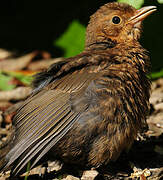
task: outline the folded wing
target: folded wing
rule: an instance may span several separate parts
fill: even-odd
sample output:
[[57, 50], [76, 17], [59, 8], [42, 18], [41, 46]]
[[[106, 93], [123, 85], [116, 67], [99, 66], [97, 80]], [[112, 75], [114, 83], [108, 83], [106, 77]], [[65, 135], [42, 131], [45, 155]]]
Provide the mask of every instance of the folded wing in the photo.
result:
[[87, 104], [82, 104], [81, 111], [73, 111], [71, 105], [71, 98], [72, 93], [80, 92], [80, 96], [84, 95], [85, 90], [89, 85], [92, 80], [97, 76], [93, 73], [89, 73], [86, 71], [77, 71], [62, 78], [58, 80], [52, 85], [50, 85], [44, 88], [39, 92], [27, 99], [22, 106], [18, 111], [14, 119], [14, 122], [16, 129], [15, 139], [13, 141], [13, 146], [12, 150], [8, 154], [6, 160], [6, 168], [12, 165], [13, 167], [13, 174], [17, 174], [33, 157], [35, 157], [32, 161], [32, 167], [62, 138], [71, 128], [78, 119], [83, 111], [85, 110]]

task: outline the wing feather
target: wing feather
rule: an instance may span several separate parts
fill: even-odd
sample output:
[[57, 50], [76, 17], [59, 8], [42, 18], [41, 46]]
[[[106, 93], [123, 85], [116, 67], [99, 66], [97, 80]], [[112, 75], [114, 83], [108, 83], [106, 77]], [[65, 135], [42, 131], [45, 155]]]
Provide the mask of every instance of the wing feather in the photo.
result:
[[[28, 132], [36, 128], [35, 126], [39, 127], [37, 128], [41, 127], [42, 124], [40, 123], [46, 123], [47, 119], [51, 114], [51, 113], [54, 114], [58, 112], [63, 106], [62, 104], [61, 106], [61, 102], [54, 100], [56, 101], [52, 100], [54, 101], [48, 103], [47, 107], [45, 103], [42, 108], [39, 108], [39, 110], [36, 114], [36, 112], [34, 112], [30, 114], [29, 113], [29, 117], [26, 117], [26, 120], [24, 124], [22, 120], [22, 124], [19, 128], [19, 126], [17, 126], [18, 130], [17, 128], [17, 133], [21, 133], [20, 134], [19, 138], [22, 138], [22, 135], [23, 137], [24, 138], [23, 134], [24, 135], [26, 135]], [[32, 120], [36, 118], [40, 119], [39, 120], [39, 126], [37, 121], [34, 121]], [[62, 96], [58, 96], [58, 97], [63, 98], [63, 94]]]
[[[30, 113], [31, 118], [28, 119], [28, 121], [30, 124], [30, 125], [27, 129], [27, 131], [23, 131], [21, 128], [20, 131], [18, 127], [17, 132], [18, 134], [19, 132], [18, 138], [15, 142], [16, 145], [14, 147], [10, 152], [8, 155], [9, 157], [10, 155], [10, 162], [13, 163], [25, 150], [29, 148], [31, 144], [35, 142], [39, 139], [40, 139], [42, 135], [44, 135], [51, 127], [55, 128], [52, 126], [54, 123], [54, 126], [58, 126], [57, 122], [60, 120], [63, 115], [63, 111], [65, 113], [66, 109], [65, 111], [66, 107], [68, 112], [69, 110], [70, 112], [70, 107], [67, 107], [66, 103], [65, 104], [61, 106], [60, 104], [57, 109], [55, 105], [52, 110], [52, 108], [50, 108], [51, 112], [54, 111], [52, 114], [50, 112], [48, 116], [44, 116], [44, 118], [42, 118], [42, 122], [39, 118], [39, 116], [41, 117], [44, 113], [44, 111], [42, 111], [42, 106], [41, 108], [38, 112], [36, 118], [35, 116], [31, 116], [31, 114]], [[26, 124], [23, 124], [23, 127], [26, 128]], [[63, 110], [60, 112], [59, 114], [59, 110]], [[27, 105], [30, 106], [30, 104]]]
[[[13, 147], [6, 157], [7, 161], [6, 168], [10, 166], [10, 165], [14, 165], [12, 170], [16, 175], [32, 158], [32, 167], [61, 139], [71, 128], [78, 119], [85, 108], [85, 104], [82, 105], [81, 111], [73, 111], [71, 105], [71, 94], [74, 92], [79, 92], [84, 95], [85, 90], [89, 85], [91, 81], [95, 78], [95, 74], [81, 71], [79, 71], [74, 74], [69, 74], [52, 84], [45, 88], [28, 98], [20, 108], [17, 113], [14, 119], [14, 123], [16, 128], [16, 133], [15, 138], [13, 142]], [[35, 160], [33, 159], [35, 156]]]
[[35, 160], [31, 165], [31, 169], [48, 151], [65, 135], [65, 134], [72, 126], [74, 122], [79, 116], [79, 114], [78, 114], [74, 116], [70, 115], [70, 117], [68, 117], [67, 121], [62, 128], [58, 129], [56, 134], [55, 131], [55, 130], [49, 133], [48, 134], [48, 135], [41, 140], [34, 146], [33, 147], [21, 160], [17, 166], [14, 170], [15, 171], [18, 173], [28, 162], [28, 161], [36, 155], [38, 154], [37, 158]]

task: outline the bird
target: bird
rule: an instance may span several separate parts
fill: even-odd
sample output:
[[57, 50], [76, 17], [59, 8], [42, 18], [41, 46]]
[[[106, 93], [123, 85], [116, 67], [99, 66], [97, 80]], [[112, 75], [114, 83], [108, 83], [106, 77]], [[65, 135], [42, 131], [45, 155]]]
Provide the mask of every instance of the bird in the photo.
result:
[[13, 120], [14, 134], [11, 141], [9, 151], [5, 157], [2, 171], [10, 169], [13, 176], [18, 175], [27, 165], [29, 160], [32, 168], [45, 156], [49, 153], [51, 157], [59, 158], [62, 162], [67, 163], [82, 165], [95, 168], [101, 167], [117, 160], [122, 152], [129, 150], [139, 133], [142, 132], [147, 125], [146, 119], [148, 115], [150, 107], [149, 100], [151, 83], [147, 76], [150, 71], [151, 65], [148, 51], [142, 47], [139, 41], [142, 30], [142, 23], [145, 18], [156, 10], [156, 6], [148, 6], [137, 9], [125, 3], [111, 2], [102, 6], [91, 16], [86, 31], [86, 38], [84, 51], [73, 57], [63, 59], [62, 61], [52, 64], [49, 68], [35, 75], [33, 83], [33, 90], [31, 94], [23, 103], [16, 113]]

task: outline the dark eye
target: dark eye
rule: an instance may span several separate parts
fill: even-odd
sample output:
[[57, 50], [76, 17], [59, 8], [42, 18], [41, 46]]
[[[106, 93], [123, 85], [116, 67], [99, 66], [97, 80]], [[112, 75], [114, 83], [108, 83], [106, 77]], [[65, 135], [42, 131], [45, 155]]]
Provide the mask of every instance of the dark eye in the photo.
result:
[[115, 24], [119, 24], [121, 20], [118, 16], [114, 16], [112, 19], [112, 22]]

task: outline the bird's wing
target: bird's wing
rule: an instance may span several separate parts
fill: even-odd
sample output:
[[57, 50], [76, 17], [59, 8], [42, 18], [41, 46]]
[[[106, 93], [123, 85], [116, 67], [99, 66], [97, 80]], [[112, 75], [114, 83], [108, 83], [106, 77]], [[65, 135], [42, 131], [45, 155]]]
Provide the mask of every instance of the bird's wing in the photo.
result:
[[89, 73], [86, 71], [81, 70], [69, 74], [56, 81], [53, 85], [45, 87], [39, 92], [27, 99], [22, 106], [18, 111], [14, 119], [14, 122], [16, 129], [15, 139], [13, 141], [13, 147], [6, 157], [6, 168], [13, 164], [13, 173], [16, 174], [34, 157], [36, 157], [32, 165], [33, 166], [37, 163], [40, 158], [44, 156], [46, 152], [47, 152], [66, 134], [76, 121], [79, 117], [82, 112], [86, 108], [86, 104], [83, 103], [80, 111], [76, 112], [71, 109], [71, 102], [70, 98], [71, 94], [75, 93], [79, 91], [81, 95], [89, 85], [91, 81], [95, 78], [97, 73]]

